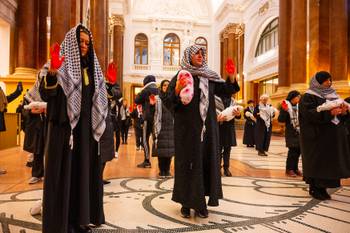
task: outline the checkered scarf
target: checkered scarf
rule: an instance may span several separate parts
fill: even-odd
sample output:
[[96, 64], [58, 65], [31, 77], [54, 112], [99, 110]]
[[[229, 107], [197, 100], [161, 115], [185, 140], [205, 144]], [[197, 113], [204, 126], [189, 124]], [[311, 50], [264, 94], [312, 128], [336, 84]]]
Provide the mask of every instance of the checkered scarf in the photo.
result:
[[[200, 82], [199, 87], [201, 91], [200, 98], [200, 112], [201, 118], [203, 122], [203, 126], [201, 136], [201, 140], [203, 141], [204, 134], [206, 129], [205, 126], [205, 122], [209, 106], [209, 81], [220, 82], [224, 83], [225, 81], [214, 71], [210, 70], [206, 62], [206, 48], [198, 45], [193, 45], [186, 48], [184, 52], [184, 55], [181, 62], [181, 68], [190, 72], [194, 76], [198, 77]], [[191, 60], [192, 56], [200, 50], [202, 50], [203, 56], [203, 63], [201, 67], [196, 67], [191, 64]]]
[[94, 50], [93, 49], [93, 42], [91, 32], [81, 24], [79, 24], [70, 30], [66, 35], [64, 40], [61, 45], [60, 55], [65, 57], [64, 63], [62, 65], [58, 70], [57, 80], [59, 85], [61, 86], [67, 99], [67, 112], [70, 122], [71, 128], [73, 131], [79, 120], [81, 109], [82, 86], [81, 56], [77, 36], [82, 28], [89, 33], [90, 41], [89, 53], [93, 53], [93, 73], [95, 82], [94, 83], [95, 87], [92, 101], [93, 103], [91, 111], [93, 136], [96, 141], [99, 141], [106, 127], [105, 120], [107, 115], [108, 107], [107, 92], [105, 86], [104, 77]]
[[50, 66], [50, 62], [47, 62], [40, 71], [36, 80], [32, 88], [26, 93], [24, 97], [29, 103], [34, 102], [43, 102], [40, 95], [39, 89], [42, 78], [46, 76], [49, 68]]

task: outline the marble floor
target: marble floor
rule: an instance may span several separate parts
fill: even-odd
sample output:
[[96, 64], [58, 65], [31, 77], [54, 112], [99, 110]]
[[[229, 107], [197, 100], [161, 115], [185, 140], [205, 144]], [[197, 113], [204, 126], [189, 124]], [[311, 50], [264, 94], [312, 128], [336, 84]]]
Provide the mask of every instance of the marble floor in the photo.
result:
[[[238, 132], [238, 147], [233, 148], [231, 156], [231, 170], [234, 176], [222, 178], [224, 197], [219, 207], [209, 207], [209, 218], [203, 219], [196, 217], [191, 212], [191, 218], [185, 219], [180, 216], [180, 205], [171, 201], [171, 195], [173, 184], [173, 178], [161, 179], [157, 177], [157, 161], [152, 159], [152, 169], [144, 169], [136, 168], [136, 164], [142, 161], [142, 152], [136, 151], [132, 136], [128, 145], [122, 145], [120, 149], [120, 157], [108, 163], [104, 177], [112, 182], [104, 187], [104, 209], [107, 223], [99, 228], [95, 228], [93, 232], [203, 232], [207, 233], [232, 232], [250, 232], [263, 233], [275, 232], [279, 233], [286, 232], [298, 233], [325, 232], [346, 233], [350, 232], [350, 180], [344, 180], [342, 188], [329, 190], [332, 195], [332, 199], [327, 201], [319, 201], [309, 197], [306, 184], [299, 178], [295, 179], [285, 177], [284, 170], [286, 151], [283, 138], [273, 137], [268, 157], [259, 157], [254, 149], [247, 148], [241, 144], [241, 132]], [[8, 170], [8, 174], [0, 176], [0, 232], [7, 233], [32, 233], [41, 231], [41, 216], [30, 216], [29, 209], [42, 197], [42, 183], [28, 186], [27, 182], [30, 177], [30, 169], [24, 166], [27, 153], [18, 148], [0, 151], [0, 166]]]

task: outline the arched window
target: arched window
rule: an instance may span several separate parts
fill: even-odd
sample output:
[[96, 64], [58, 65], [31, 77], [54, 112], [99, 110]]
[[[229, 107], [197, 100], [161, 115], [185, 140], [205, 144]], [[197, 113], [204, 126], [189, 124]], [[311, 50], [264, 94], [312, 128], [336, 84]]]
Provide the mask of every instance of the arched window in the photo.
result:
[[163, 65], [170, 66], [177, 66], [179, 65], [180, 55], [180, 41], [179, 37], [175, 34], [174, 33], [170, 33], [165, 36], [163, 43]]
[[146, 35], [142, 33], [140, 33], [136, 35], [135, 40], [134, 60], [134, 64], [147, 65], [148, 63], [148, 39]]
[[279, 23], [278, 18], [276, 18], [270, 22], [266, 27], [262, 33], [260, 37], [258, 45], [256, 49], [255, 57], [257, 57], [274, 48], [278, 45], [278, 27]]
[[198, 45], [205, 47], [207, 51], [207, 40], [203, 37], [199, 37], [195, 40], [195, 44]]

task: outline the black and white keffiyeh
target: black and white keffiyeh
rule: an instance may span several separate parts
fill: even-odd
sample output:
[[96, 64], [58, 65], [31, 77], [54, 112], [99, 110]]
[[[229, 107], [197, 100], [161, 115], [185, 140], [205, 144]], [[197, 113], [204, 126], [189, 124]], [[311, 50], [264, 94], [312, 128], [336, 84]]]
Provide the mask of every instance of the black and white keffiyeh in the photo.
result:
[[[87, 28], [80, 24], [78, 24], [67, 33], [64, 40], [61, 45], [60, 55], [66, 57], [62, 65], [58, 70], [57, 79], [58, 83], [62, 88], [67, 100], [67, 113], [69, 118], [72, 131], [76, 126], [79, 120], [81, 109], [82, 87], [82, 79], [81, 60], [80, 49], [77, 37], [81, 29], [88, 32], [90, 39], [90, 49], [93, 49], [93, 42], [91, 33]], [[92, 105], [91, 113], [93, 137], [97, 141], [99, 141], [106, 127], [105, 120], [107, 115], [108, 107], [107, 92], [105, 87], [104, 76], [100, 67], [95, 51], [89, 51], [93, 53], [93, 59], [94, 93], [92, 100], [93, 104]]]
[[299, 116], [299, 104], [297, 104], [293, 106], [290, 101], [286, 100], [285, 101], [288, 107], [288, 113], [290, 117], [290, 120], [294, 129], [299, 133], [300, 133]]
[[46, 76], [50, 66], [50, 62], [47, 62], [42, 68], [38, 74], [38, 76], [32, 88], [26, 93], [24, 97], [29, 103], [34, 102], [41, 102], [43, 101], [41, 98], [39, 90], [42, 79]]
[[[197, 45], [193, 45], [186, 48], [184, 52], [184, 55], [181, 62], [181, 68], [190, 72], [194, 76], [198, 77], [200, 82], [198, 87], [201, 89], [200, 100], [200, 112], [201, 118], [203, 122], [203, 126], [201, 136], [201, 141], [203, 141], [204, 134], [206, 129], [205, 126], [205, 122], [209, 106], [209, 81], [220, 82], [225, 82], [215, 71], [210, 70], [206, 62], [206, 48], [202, 46]], [[203, 56], [203, 62], [201, 67], [196, 67], [191, 64], [191, 60], [192, 56], [200, 50], [202, 50]]]
[[260, 103], [258, 108], [259, 108], [260, 117], [265, 123], [265, 125], [267, 129], [268, 132], [271, 125], [272, 120], [275, 114], [275, 108], [270, 105], [266, 104]]

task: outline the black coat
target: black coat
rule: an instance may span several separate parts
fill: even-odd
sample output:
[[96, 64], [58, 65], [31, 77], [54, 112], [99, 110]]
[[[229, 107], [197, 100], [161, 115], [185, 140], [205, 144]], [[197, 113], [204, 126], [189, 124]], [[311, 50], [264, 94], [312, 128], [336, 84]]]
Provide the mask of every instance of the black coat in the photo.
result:
[[253, 114], [256, 119], [255, 132], [255, 141], [256, 149], [260, 151], [268, 151], [271, 139], [272, 131], [272, 120], [269, 129], [267, 129], [267, 128], [264, 121], [258, 114], [260, 112], [259, 109], [259, 105], [257, 105], [254, 110], [254, 112]]
[[[241, 114], [240, 116], [236, 116], [236, 117], [229, 121], [219, 122], [219, 129], [220, 145], [221, 147], [236, 146], [237, 146], [236, 138], [235, 123], [235, 119], [241, 119]], [[231, 96], [233, 95], [223, 95], [222, 94], [221, 99], [225, 108], [229, 107], [231, 103]], [[235, 87], [234, 93], [239, 92], [240, 88], [237, 84]]]
[[[45, 164], [45, 174], [43, 194], [43, 233], [64, 233], [68, 232], [68, 225], [73, 223], [77, 225], [86, 225], [90, 223], [97, 225], [104, 223], [102, 169], [101, 156], [98, 155], [98, 144], [93, 137], [91, 126], [91, 116], [92, 96], [94, 91], [93, 78], [89, 75], [89, 86], [82, 85], [82, 95], [81, 112], [78, 124], [73, 130], [73, 149], [71, 149], [69, 144], [71, 133], [71, 129], [67, 112], [67, 99], [62, 89], [58, 84], [58, 87], [53, 89], [46, 89], [43, 80], [41, 84], [40, 91], [42, 99], [47, 102], [48, 131]], [[55, 77], [46, 76], [46, 83], [50, 86], [54, 83]]]
[[162, 116], [161, 129], [159, 134], [157, 138], [157, 144], [153, 143], [154, 149], [151, 155], [156, 156], [162, 158], [169, 158], [173, 157], [175, 153], [174, 136], [174, 120], [173, 116], [169, 110], [162, 103]]
[[100, 139], [100, 146], [101, 162], [104, 163], [110, 161], [114, 158], [115, 153], [114, 146], [114, 128], [112, 120], [110, 115], [110, 111], [109, 110], [106, 119], [106, 128]]
[[349, 142], [347, 136], [347, 130], [345, 125], [345, 121], [350, 118], [349, 114], [337, 118], [340, 119], [340, 123], [336, 125], [331, 122], [333, 118], [329, 111], [316, 112], [316, 107], [322, 104], [327, 100], [310, 94], [305, 94], [301, 99], [299, 106], [300, 136], [300, 140], [302, 157], [302, 161], [304, 177], [308, 178], [325, 179], [337, 179], [350, 177], [350, 155]]
[[209, 196], [209, 200], [208, 205], [215, 206], [219, 205], [218, 200], [223, 197], [222, 190], [220, 168], [220, 161], [219, 138], [218, 125], [216, 117], [214, 94], [220, 96], [224, 94], [233, 94], [237, 84], [209, 82], [209, 105], [207, 117], [205, 122], [206, 130], [204, 141], [201, 143], [201, 135], [203, 123], [200, 116], [199, 105], [200, 99], [199, 78], [194, 75], [194, 95], [192, 101], [187, 105], [183, 105], [175, 92], [177, 77], [176, 75], [171, 81], [168, 88], [166, 97], [163, 101], [167, 108], [174, 112], [174, 128], [175, 150], [175, 176], [172, 200], [194, 209], [203, 209], [206, 205], [204, 195]]
[[122, 93], [118, 84], [114, 84], [114, 85], [107, 83], [108, 102], [110, 110], [111, 120], [115, 131], [119, 131], [121, 126], [121, 118], [119, 112], [120, 106], [122, 105], [122, 101], [120, 100], [122, 97]]
[[142, 129], [143, 127], [143, 123], [144, 121], [141, 113], [140, 118], [137, 110], [138, 109], [134, 109], [130, 114], [130, 117], [134, 119], [134, 123], [133, 124], [135, 129]]
[[30, 110], [23, 110], [29, 112], [26, 116], [26, 127], [24, 141], [23, 150], [35, 154], [39, 154], [43, 153], [44, 148], [45, 136], [46, 122], [46, 118], [44, 114], [34, 114], [30, 113]]
[[278, 119], [279, 122], [284, 123], [285, 123], [285, 136], [286, 146], [289, 148], [299, 148], [300, 146], [300, 136], [299, 132], [295, 129], [294, 128], [292, 122], [291, 124], [290, 116], [288, 112], [281, 108], [280, 111]]
[[246, 120], [244, 127], [243, 144], [248, 145], [255, 145], [255, 130], [256, 122], [249, 117], [248, 117], [245, 115], [248, 111], [252, 113], [253, 115], [254, 111], [250, 111], [249, 107], [248, 107], [244, 109], [244, 117]]
[[153, 123], [153, 119], [155, 110], [155, 106], [150, 104], [149, 98], [151, 94], [156, 95], [158, 95], [159, 91], [156, 85], [157, 84], [150, 84], [150, 85], [146, 87], [135, 97], [135, 101], [133, 101], [137, 104], [141, 104], [142, 106], [143, 116], [145, 121], [151, 122], [151, 126]]

